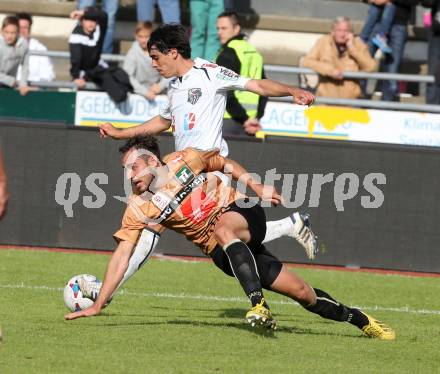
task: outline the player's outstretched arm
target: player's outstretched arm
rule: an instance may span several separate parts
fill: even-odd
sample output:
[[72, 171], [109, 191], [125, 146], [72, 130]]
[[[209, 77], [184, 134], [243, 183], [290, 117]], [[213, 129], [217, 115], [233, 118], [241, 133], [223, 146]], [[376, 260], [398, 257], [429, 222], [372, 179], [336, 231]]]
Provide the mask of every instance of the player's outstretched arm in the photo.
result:
[[231, 159], [225, 158], [225, 170], [229, 172], [230, 170], [233, 179], [244, 183], [256, 193], [258, 197], [265, 201], [270, 201], [274, 206], [278, 205], [282, 203], [282, 199], [281, 195], [277, 192], [274, 186], [264, 185], [255, 180], [247, 171], [242, 165], [235, 161]]
[[243, 183], [254, 191], [262, 200], [269, 201], [273, 204], [277, 205], [283, 202], [280, 194], [276, 190], [274, 186], [263, 185], [254, 179], [241, 164], [231, 159], [225, 158], [219, 155], [219, 149], [214, 149], [209, 151], [197, 151], [205, 165], [204, 169], [208, 172], [213, 171], [220, 171], [231, 175], [233, 179]]
[[133, 276], [140, 268], [144, 266], [150, 256], [153, 252], [158, 243], [160, 238], [160, 234], [166, 230], [162, 225], [157, 224], [155, 225], [149, 227], [151, 228], [145, 228], [142, 232], [130, 258], [128, 266], [126, 271], [121, 281], [114, 291], [110, 298], [112, 298], [125, 282]]
[[121, 241], [112, 256], [109, 262], [103, 284], [97, 299], [91, 307], [84, 310], [65, 315], [65, 320], [72, 320], [78, 318], [99, 315], [104, 306], [114, 292], [121, 281], [127, 269], [130, 257], [132, 253], [134, 246], [131, 242], [125, 241]]
[[291, 86], [289, 86], [279, 82], [267, 79], [256, 80], [254, 79], [247, 82], [246, 87], [245, 85], [246, 90], [250, 91], [262, 96], [275, 97], [293, 96], [294, 103], [301, 105], [312, 105], [315, 99], [314, 95], [309, 91], [298, 88]]
[[106, 123], [99, 124], [99, 129], [101, 139], [102, 138], [110, 137], [114, 139], [129, 139], [141, 135], [155, 135], [167, 130], [171, 125], [171, 121], [164, 118], [158, 115], [140, 125], [133, 127], [124, 129], [120, 129], [116, 128], [110, 123], [106, 122]]

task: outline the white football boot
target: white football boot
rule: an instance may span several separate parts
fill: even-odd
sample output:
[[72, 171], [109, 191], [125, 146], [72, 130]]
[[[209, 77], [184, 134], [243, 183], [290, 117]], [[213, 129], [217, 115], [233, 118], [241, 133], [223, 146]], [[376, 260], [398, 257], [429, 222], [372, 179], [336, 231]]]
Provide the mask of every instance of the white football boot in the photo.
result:
[[310, 228], [309, 214], [302, 214], [298, 212], [294, 212], [290, 217], [293, 223], [293, 227], [292, 232], [288, 235], [296, 239], [299, 244], [302, 245], [305, 250], [307, 257], [312, 260], [319, 251], [317, 243], [317, 237]]

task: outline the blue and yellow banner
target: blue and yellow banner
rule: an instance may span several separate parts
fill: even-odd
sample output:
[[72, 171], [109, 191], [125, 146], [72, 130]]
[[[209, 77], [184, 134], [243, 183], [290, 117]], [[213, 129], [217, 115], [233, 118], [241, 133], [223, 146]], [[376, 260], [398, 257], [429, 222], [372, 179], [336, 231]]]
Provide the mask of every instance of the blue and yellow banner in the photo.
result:
[[[384, 110], [364, 109], [330, 106], [318, 106], [306, 107], [294, 104], [274, 102], [268, 102], [264, 116], [261, 121], [263, 131], [259, 132], [258, 136], [274, 135], [313, 138], [398, 144], [405, 144], [440, 147], [440, 114], [422, 113]], [[158, 114], [161, 107], [167, 104], [167, 96], [159, 96], [153, 101], [149, 101], [139, 95], [131, 95], [129, 99], [121, 105], [116, 106], [104, 92], [77, 92], [75, 118], [75, 125], [82, 126], [96, 126], [100, 123], [110, 122], [117, 127], [128, 127], [140, 124]]]

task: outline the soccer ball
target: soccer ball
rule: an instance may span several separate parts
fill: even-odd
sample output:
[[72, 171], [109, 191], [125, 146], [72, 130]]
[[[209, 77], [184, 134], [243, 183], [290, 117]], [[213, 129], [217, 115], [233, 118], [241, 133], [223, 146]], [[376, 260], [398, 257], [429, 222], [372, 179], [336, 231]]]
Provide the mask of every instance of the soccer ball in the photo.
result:
[[84, 296], [81, 291], [79, 286], [78, 279], [83, 278], [89, 282], [95, 282], [99, 284], [102, 282], [93, 275], [85, 274], [81, 274], [73, 277], [68, 281], [64, 289], [64, 302], [68, 309], [73, 312], [86, 309], [93, 305], [94, 301], [91, 299]]

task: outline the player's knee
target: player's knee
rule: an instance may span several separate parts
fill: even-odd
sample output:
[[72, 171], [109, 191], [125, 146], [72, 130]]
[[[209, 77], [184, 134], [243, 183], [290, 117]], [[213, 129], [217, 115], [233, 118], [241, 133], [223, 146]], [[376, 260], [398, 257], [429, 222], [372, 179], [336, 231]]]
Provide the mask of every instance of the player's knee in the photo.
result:
[[218, 244], [223, 247], [233, 240], [236, 237], [234, 231], [229, 228], [226, 226], [220, 226], [215, 228], [214, 233], [215, 238]]

